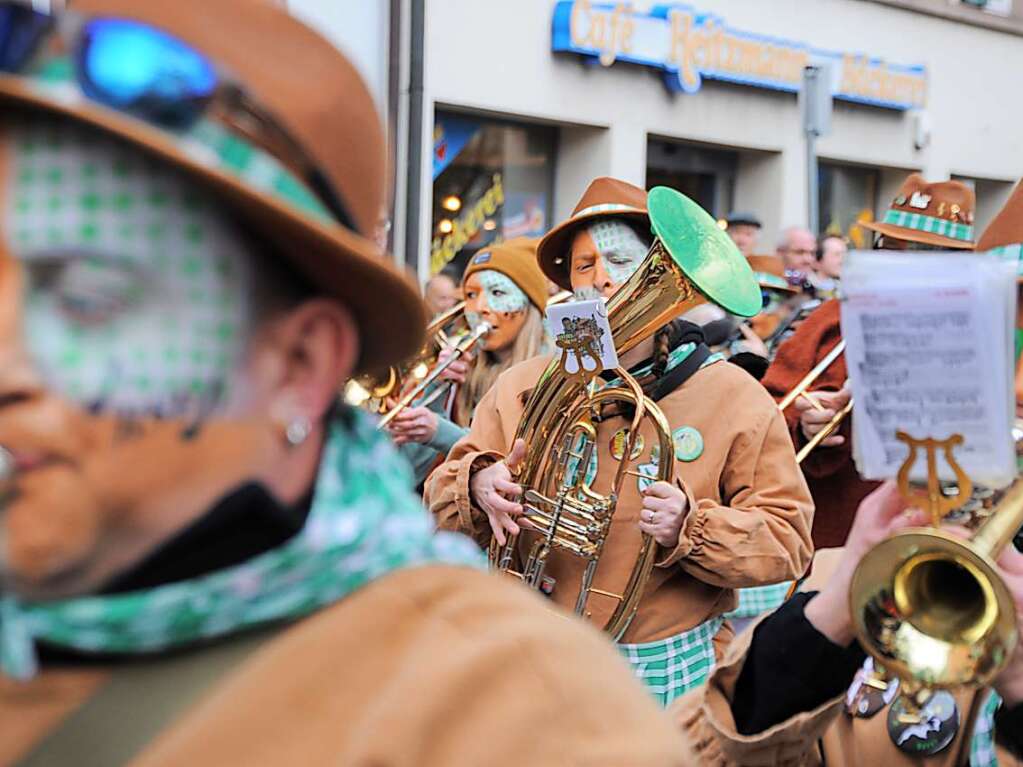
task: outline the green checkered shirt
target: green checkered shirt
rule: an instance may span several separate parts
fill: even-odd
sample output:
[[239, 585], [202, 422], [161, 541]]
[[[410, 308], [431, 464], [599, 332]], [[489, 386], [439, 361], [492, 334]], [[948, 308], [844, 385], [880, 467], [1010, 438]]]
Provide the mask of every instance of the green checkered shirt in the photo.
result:
[[720, 616], [711, 619], [685, 632], [662, 640], [637, 644], [618, 644], [618, 649], [631, 665], [637, 677], [647, 688], [661, 705], [665, 707], [689, 690], [698, 686], [706, 680], [713, 669], [715, 661], [713, 639], [724, 623], [724, 618]]

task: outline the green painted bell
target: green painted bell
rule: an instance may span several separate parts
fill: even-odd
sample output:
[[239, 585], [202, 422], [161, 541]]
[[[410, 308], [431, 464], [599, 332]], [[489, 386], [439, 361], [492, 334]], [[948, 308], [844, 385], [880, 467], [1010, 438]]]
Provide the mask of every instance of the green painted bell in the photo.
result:
[[720, 229], [714, 219], [698, 204], [674, 189], [658, 186], [648, 191], [647, 204], [652, 228], [655, 235], [661, 240], [675, 262], [698, 289], [712, 301], [734, 315], [752, 317], [762, 309], [761, 291], [750, 266], [726, 232]]

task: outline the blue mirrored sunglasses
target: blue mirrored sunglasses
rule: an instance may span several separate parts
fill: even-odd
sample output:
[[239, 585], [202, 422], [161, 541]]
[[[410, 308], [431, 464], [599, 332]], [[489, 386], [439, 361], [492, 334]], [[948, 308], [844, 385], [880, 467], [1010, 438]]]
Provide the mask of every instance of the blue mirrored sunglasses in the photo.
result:
[[66, 34], [59, 21], [72, 21], [68, 48], [73, 57], [76, 81], [83, 94], [95, 102], [172, 131], [187, 130], [216, 102], [218, 110], [238, 113], [243, 125], [257, 126], [265, 143], [282, 149], [287, 158], [277, 157], [292, 167], [298, 166], [301, 176], [341, 225], [355, 231], [355, 224], [332, 184], [283, 125], [252, 99], [241, 86], [224, 77], [209, 58], [186, 43], [150, 25], [128, 19], [108, 18], [81, 19], [68, 11], [56, 17], [11, 0], [0, 2], [0, 73], [24, 74], [48, 38]]

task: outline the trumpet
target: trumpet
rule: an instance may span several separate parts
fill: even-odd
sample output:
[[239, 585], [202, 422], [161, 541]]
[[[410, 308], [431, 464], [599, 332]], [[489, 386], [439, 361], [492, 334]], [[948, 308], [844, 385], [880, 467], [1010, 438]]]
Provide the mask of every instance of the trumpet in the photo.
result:
[[[576, 596], [575, 613], [584, 615], [591, 593], [614, 599], [616, 605], [602, 628], [616, 640], [624, 634], [636, 612], [656, 556], [656, 541], [642, 533], [629, 578], [616, 592], [595, 588], [594, 578], [627, 475], [644, 476], [629, 468], [642, 423], [650, 422], [661, 457], [651, 481], [674, 481], [673, 447], [670, 426], [659, 407], [644, 395], [641, 386], [621, 367], [614, 372], [625, 383], [593, 392], [585, 375], [568, 373], [561, 359], [547, 366], [527, 402], [515, 438], [525, 440], [527, 452], [515, 479], [523, 488], [523, 516], [532, 529], [521, 532], [531, 541], [520, 557], [517, 535], [501, 547], [492, 537], [489, 554], [492, 567], [515, 577], [532, 589], [542, 589], [548, 557], [556, 550], [585, 561]], [[730, 239], [698, 205], [674, 190], [657, 186], [648, 193], [649, 216], [655, 239], [642, 265], [609, 299], [607, 307], [613, 342], [620, 355], [635, 347], [669, 320], [709, 300], [740, 316], [753, 316], [761, 306], [759, 290], [748, 265]], [[608, 490], [599, 492], [584, 477], [596, 444], [598, 419], [604, 405], [624, 402], [633, 413], [618, 468]]]
[[872, 549], [860, 562], [851, 581], [850, 604], [855, 632], [862, 647], [903, 684], [909, 700], [919, 702], [925, 689], [967, 686], [983, 687], [1007, 665], [1019, 640], [1016, 610], [1013, 597], [993, 562], [1023, 526], [1023, 479], [1017, 479], [971, 539], [962, 539], [936, 528], [917, 528], [900, 531]]
[[[819, 410], [824, 409], [807, 392], [810, 386], [844, 353], [846, 343], [843, 338], [833, 347], [830, 352], [795, 385], [778, 404], [779, 410], [783, 412], [800, 396], [805, 396], [812, 405]], [[834, 433], [839, 427], [844, 419], [852, 412], [854, 402], [851, 397], [849, 402], [833, 416], [831, 420], [798, 451], [796, 457], [800, 464], [818, 445]]]

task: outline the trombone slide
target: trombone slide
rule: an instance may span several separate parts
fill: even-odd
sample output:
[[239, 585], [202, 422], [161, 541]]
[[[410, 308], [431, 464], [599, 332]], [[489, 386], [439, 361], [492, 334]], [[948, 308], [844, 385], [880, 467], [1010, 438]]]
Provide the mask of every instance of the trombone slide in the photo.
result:
[[491, 328], [490, 324], [483, 321], [473, 332], [454, 347], [452, 355], [442, 363], [435, 366], [425, 378], [415, 387], [400, 399], [398, 403], [387, 413], [380, 420], [377, 425], [377, 429], [383, 429], [403, 410], [422, 395], [433, 382], [456, 360], [464, 353], [472, 349], [478, 341], [490, 332]]

